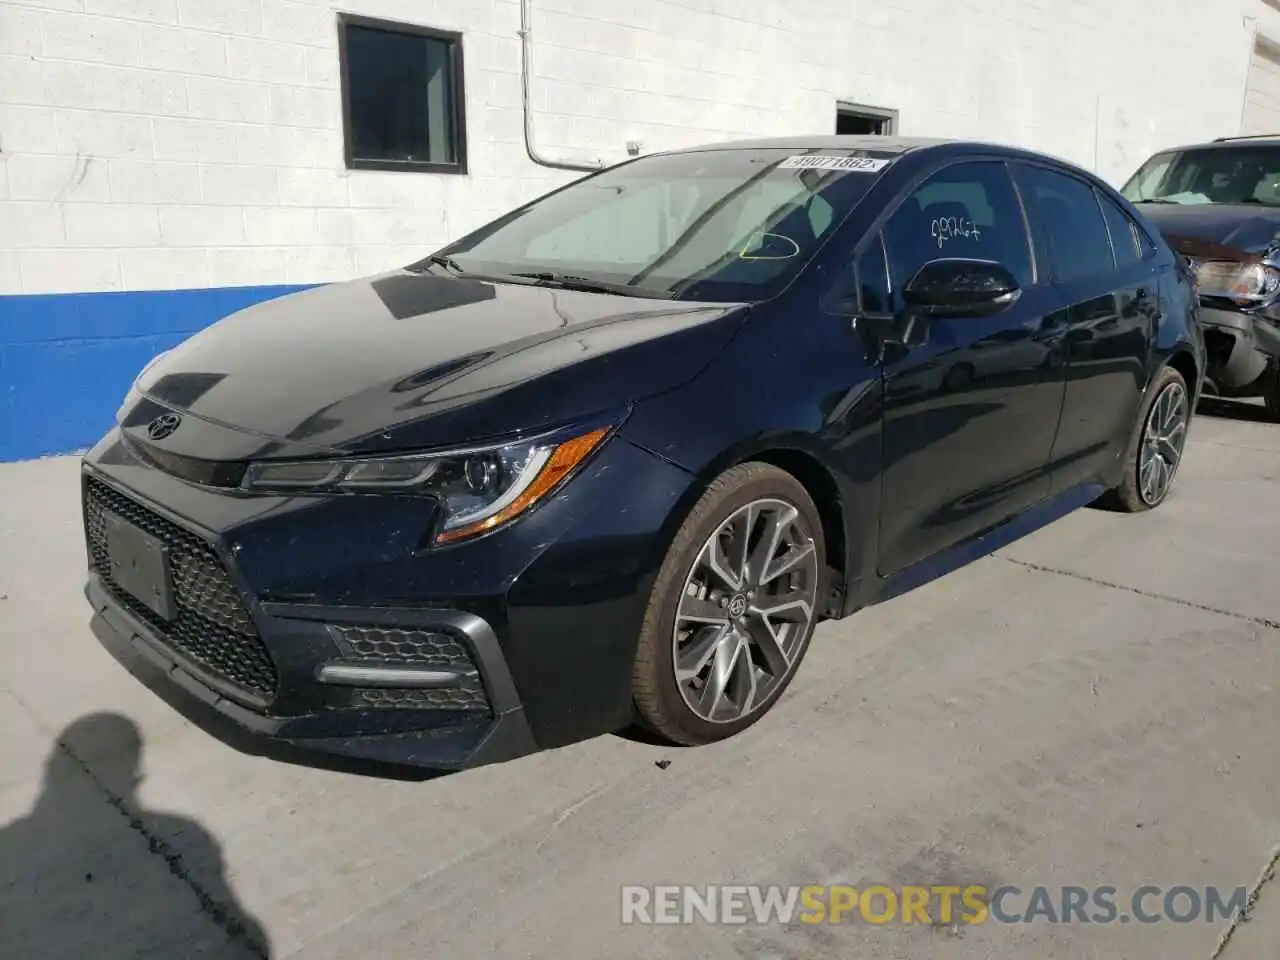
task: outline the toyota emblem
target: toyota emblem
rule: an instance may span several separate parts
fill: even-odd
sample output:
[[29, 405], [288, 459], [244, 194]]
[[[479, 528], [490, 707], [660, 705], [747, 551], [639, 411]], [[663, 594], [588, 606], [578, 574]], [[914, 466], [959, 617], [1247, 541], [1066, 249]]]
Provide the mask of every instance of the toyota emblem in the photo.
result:
[[152, 420], [147, 427], [147, 435], [152, 440], [161, 440], [173, 434], [181, 422], [181, 417], [173, 413], [166, 413]]

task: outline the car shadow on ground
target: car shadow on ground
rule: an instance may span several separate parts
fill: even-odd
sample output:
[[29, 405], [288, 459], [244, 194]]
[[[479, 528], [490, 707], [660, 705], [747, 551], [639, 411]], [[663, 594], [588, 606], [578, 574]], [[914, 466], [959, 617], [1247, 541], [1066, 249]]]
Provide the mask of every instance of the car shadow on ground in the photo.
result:
[[1254, 402], [1226, 400], [1214, 397], [1204, 397], [1197, 403], [1197, 413], [1202, 415], [1245, 422], [1274, 423], [1264, 406]]
[[613, 732], [613, 736], [622, 740], [642, 745], [660, 747], [675, 750], [687, 749], [678, 745], [673, 744], [668, 740], [646, 728], [638, 722], [634, 722]]
[[46, 758], [40, 794], [27, 814], [0, 828], [0, 957], [163, 956], [198, 955], [211, 957], [270, 958], [272, 948], [263, 928], [238, 901], [228, 884], [220, 844], [195, 820], [145, 808], [137, 793], [142, 781], [142, 736], [133, 721], [116, 713], [96, 713], [75, 720], [58, 737]]

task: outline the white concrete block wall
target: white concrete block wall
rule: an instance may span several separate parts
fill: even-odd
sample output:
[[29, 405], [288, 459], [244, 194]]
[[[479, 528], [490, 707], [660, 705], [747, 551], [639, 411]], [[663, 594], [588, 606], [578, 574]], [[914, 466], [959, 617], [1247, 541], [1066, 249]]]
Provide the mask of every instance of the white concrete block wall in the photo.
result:
[[[338, 280], [406, 263], [574, 174], [536, 167], [521, 143], [519, 7], [510, 0], [0, 0], [0, 294], [157, 289]], [[977, 137], [1050, 150], [1120, 181], [1151, 151], [1174, 143], [1236, 132], [1253, 33], [1262, 0], [649, 0], [533, 0], [535, 136], [541, 153], [568, 159], [620, 161], [628, 140], [641, 140], [647, 152], [717, 139], [832, 131], [837, 98], [897, 109], [902, 134]], [[349, 171], [344, 168], [336, 21], [338, 10], [463, 32], [469, 175]]]

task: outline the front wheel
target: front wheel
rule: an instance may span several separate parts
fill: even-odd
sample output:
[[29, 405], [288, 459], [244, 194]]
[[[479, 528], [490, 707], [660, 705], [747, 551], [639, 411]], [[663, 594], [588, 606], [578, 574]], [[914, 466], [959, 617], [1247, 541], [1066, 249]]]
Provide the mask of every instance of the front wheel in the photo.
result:
[[820, 516], [805, 488], [790, 474], [768, 463], [752, 462], [735, 466], [713, 481], [674, 536], [651, 594], [633, 669], [633, 699], [643, 724], [675, 744], [699, 745], [730, 737], [759, 720], [784, 693], [807, 649], [818, 617], [825, 567], [825, 547]]
[[1165, 367], [1155, 378], [1140, 409], [1125, 455], [1123, 481], [1103, 498], [1104, 503], [1125, 512], [1138, 513], [1158, 507], [1167, 497], [1183, 455], [1187, 432], [1192, 414], [1186, 381], [1174, 367]]

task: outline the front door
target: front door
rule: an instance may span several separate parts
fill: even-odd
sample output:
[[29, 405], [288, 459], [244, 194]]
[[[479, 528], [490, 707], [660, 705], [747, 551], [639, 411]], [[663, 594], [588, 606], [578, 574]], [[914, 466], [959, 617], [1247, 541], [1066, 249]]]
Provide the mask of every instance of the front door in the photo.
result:
[[[889, 305], [896, 330], [906, 331], [899, 344], [890, 344], [884, 358], [883, 486], [878, 572], [886, 576], [993, 526], [1049, 494], [1048, 464], [1062, 403], [1064, 376], [1061, 349], [1065, 316], [1052, 283], [1039, 279], [1031, 252], [1027, 218], [1006, 163], [986, 160], [953, 164], [927, 177], [888, 219], [882, 232], [889, 274]], [[924, 264], [940, 258], [979, 259], [1000, 262], [1015, 275], [1023, 292], [1017, 301], [999, 313], [983, 317], [909, 317], [899, 292]]]

